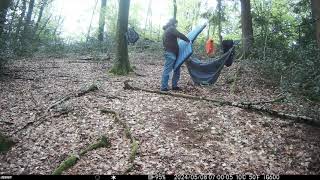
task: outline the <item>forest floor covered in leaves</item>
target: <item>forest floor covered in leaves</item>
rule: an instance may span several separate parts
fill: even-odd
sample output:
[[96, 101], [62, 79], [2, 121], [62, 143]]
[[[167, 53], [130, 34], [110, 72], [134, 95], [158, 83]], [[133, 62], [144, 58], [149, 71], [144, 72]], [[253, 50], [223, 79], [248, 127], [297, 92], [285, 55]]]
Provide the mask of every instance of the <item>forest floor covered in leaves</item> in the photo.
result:
[[[130, 174], [153, 174], [157, 173], [174, 174], [241, 174], [245, 173], [266, 174], [320, 174], [320, 128], [275, 117], [262, 113], [229, 106], [222, 106], [212, 103], [138, 91], [124, 90], [124, 81], [132, 80], [131, 85], [148, 89], [159, 90], [163, 61], [160, 55], [145, 53], [130, 53], [130, 60], [136, 72], [126, 77], [113, 76], [107, 73], [113, 63], [108, 60], [99, 62], [77, 58], [40, 58], [16, 60], [5, 68], [0, 80], [0, 131], [13, 139], [16, 143], [9, 152], [0, 155], [0, 174], [51, 174], [68, 156], [78, 153], [105, 135], [111, 142], [111, 146], [93, 150], [80, 157], [73, 167], [63, 172], [63, 174], [122, 174], [126, 171]], [[269, 81], [262, 78], [247, 62], [237, 62], [230, 68], [225, 68], [216, 84], [208, 87], [193, 86], [185, 66], [183, 66], [180, 84], [184, 94], [207, 97], [223, 101], [242, 102], [256, 102], [276, 99], [281, 92]], [[291, 114], [303, 115], [320, 120], [319, 104], [288, 96], [284, 102], [262, 105], [267, 108]], [[129, 130], [138, 143], [137, 153], [132, 158], [132, 142], [125, 135], [126, 129], [117, 122], [112, 114], [102, 113], [103, 108], [117, 112], [121, 121], [126, 123]], [[72, 97], [57, 106], [51, 106], [68, 95], [84, 89], [95, 83], [99, 89], [78, 97]], [[231, 80], [237, 71], [235, 87]]]

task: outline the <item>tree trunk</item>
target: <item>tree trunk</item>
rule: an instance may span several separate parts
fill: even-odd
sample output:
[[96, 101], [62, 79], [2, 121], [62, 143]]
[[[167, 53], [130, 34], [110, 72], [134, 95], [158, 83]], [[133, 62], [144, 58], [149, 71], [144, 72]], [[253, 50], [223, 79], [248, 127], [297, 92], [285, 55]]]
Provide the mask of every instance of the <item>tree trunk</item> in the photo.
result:
[[21, 28], [23, 24], [23, 20], [25, 16], [27, 6], [27, 2], [26, 0], [22, 0], [22, 6], [20, 16], [19, 18], [17, 27], [16, 32], [16, 37], [17, 40], [21, 38], [22, 37], [18, 38], [17, 38], [20, 34], [21, 32]]
[[218, 7], [218, 30], [219, 42], [221, 46], [222, 44], [222, 3], [221, 1], [223, 0], [218, 0], [217, 9]]
[[177, 17], [177, 5], [176, 0], [173, 0], [174, 12], [174, 19], [178, 18]]
[[37, 21], [35, 25], [33, 36], [35, 35], [39, 27], [39, 25], [43, 15], [43, 12], [48, 3], [48, 0], [43, 0], [41, 3], [41, 4], [38, 17]]
[[17, 10], [20, 3], [20, 0], [17, 0], [17, 1], [13, 9], [13, 13], [9, 26], [8, 34], [11, 35], [12, 33], [13, 25], [17, 15]]
[[130, 0], [119, 0], [119, 10], [118, 14], [117, 31], [117, 36], [116, 34], [117, 40], [116, 60], [114, 63], [111, 73], [118, 75], [126, 75], [128, 74], [132, 71], [128, 57], [128, 44], [126, 35], [128, 27], [128, 18], [129, 14]]
[[193, 27], [196, 27], [197, 25], [197, 23], [199, 19], [200, 15], [200, 11], [199, 10], [201, 7], [201, 2], [198, 2], [194, 8], [194, 15], [192, 25], [193, 23]]
[[251, 9], [250, 0], [241, 0], [241, 16], [242, 32], [243, 44], [243, 48], [245, 55], [249, 52], [253, 44], [253, 33], [252, 22]]
[[1, 0], [0, 3], [0, 37], [4, 31], [4, 27], [6, 20], [7, 12], [10, 5], [10, 0]]
[[100, 12], [99, 23], [98, 36], [98, 40], [101, 42], [103, 42], [104, 38], [104, 28], [105, 24], [106, 12], [106, 8], [107, 0], [101, 0], [101, 5]]
[[[150, 17], [152, 13], [151, 12], [152, 4], [152, 0], [149, 0], [147, 13], [145, 21], [144, 34], [146, 37], [147, 28], [149, 24], [149, 27], [151, 23], [150, 22], [152, 17]], [[151, 31], [150, 29], [150, 35], [151, 33], [152, 29]]]
[[92, 24], [93, 19], [95, 12], [98, 2], [98, 0], [96, 0], [95, 6], [93, 10], [91, 18], [90, 23], [87, 34], [86, 39], [86, 45], [88, 43], [90, 35]]
[[211, 25], [210, 20], [208, 24], [207, 39], [206, 37], [207, 41], [210, 37], [210, 31]]
[[320, 49], [320, 1], [318, 0], [311, 0], [312, 15], [314, 20], [315, 20], [315, 32], [317, 44]]
[[35, 1], [36, 0], [30, 0], [30, 1], [27, 14], [26, 19], [25, 25], [24, 29], [25, 33], [29, 31], [31, 24], [32, 17]]
[[24, 28], [23, 35], [22, 40], [23, 38], [23, 46], [22, 44], [23, 48], [24, 48], [28, 47], [27, 43], [31, 41], [32, 36], [31, 32], [31, 28], [32, 22], [31, 24], [32, 18], [32, 16], [35, 3], [35, 0], [30, 0], [27, 14], [25, 23]]

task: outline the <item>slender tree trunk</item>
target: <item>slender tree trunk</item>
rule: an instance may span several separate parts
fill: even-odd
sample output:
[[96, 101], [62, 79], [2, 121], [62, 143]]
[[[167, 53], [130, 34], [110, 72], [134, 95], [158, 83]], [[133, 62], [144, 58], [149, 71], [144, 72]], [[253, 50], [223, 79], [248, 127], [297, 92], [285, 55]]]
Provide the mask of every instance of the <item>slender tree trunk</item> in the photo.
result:
[[[39, 37], [40, 35], [45, 29], [46, 28], [48, 23], [51, 19], [52, 18], [52, 14], [51, 13], [47, 19], [46, 19], [44, 23], [39, 29], [37, 32], [37, 35], [35, 36]], [[58, 19], [58, 23], [59, 25], [59, 21]]]
[[210, 31], [211, 25], [210, 20], [208, 24], [207, 38], [208, 40], [210, 37]]
[[176, 0], [173, 0], [174, 12], [174, 19], [177, 19], [177, 5]]
[[98, 0], [96, 0], [95, 6], [93, 10], [91, 18], [90, 23], [88, 30], [88, 32], [86, 38], [86, 42], [87, 44], [90, 36], [90, 35], [92, 23], [94, 15], [98, 2]]
[[312, 14], [313, 18], [316, 22], [315, 23], [315, 33], [316, 33], [315, 35], [318, 47], [320, 48], [320, 1], [318, 0], [311, 0]]
[[31, 43], [33, 33], [32, 32], [32, 27], [31, 29], [32, 23], [32, 18], [35, 2], [35, 0], [30, 0], [28, 10], [24, 27], [22, 38], [22, 52], [19, 53], [26, 53], [30, 54], [31, 51], [28, 51], [30, 47], [28, 44], [29, 43]]
[[21, 38], [22, 37], [18, 38], [17, 38], [20, 34], [21, 36], [21, 28], [23, 24], [23, 20], [25, 16], [26, 12], [27, 5], [27, 1], [26, 0], [22, 0], [22, 6], [20, 16], [19, 18], [17, 27], [16, 32], [16, 38], [17, 40]]
[[222, 0], [218, 0], [217, 9], [218, 7], [218, 30], [219, 42], [221, 46], [222, 44]]
[[201, 2], [199, 2], [195, 5], [194, 10], [194, 15], [192, 24], [194, 28], [196, 26], [200, 15], [200, 11], [199, 10], [201, 7]]
[[151, 16], [150, 18], [151, 14], [152, 2], [152, 0], [149, 0], [147, 13], [145, 21], [144, 34], [145, 35], [146, 35], [148, 24], [150, 27], [150, 22]]
[[117, 43], [116, 60], [111, 71], [111, 73], [113, 73], [119, 75], [126, 75], [132, 71], [128, 57], [128, 44], [126, 35], [128, 27], [128, 20], [130, 4], [130, 0], [119, 0], [119, 10], [118, 14], [117, 31]]
[[7, 13], [8, 9], [10, 6], [10, 0], [0, 0], [0, 37], [4, 31], [4, 27], [6, 20]]
[[13, 13], [11, 21], [10, 21], [8, 33], [11, 35], [12, 35], [13, 24], [17, 15], [17, 10], [20, 3], [20, 0], [17, 0], [17, 1], [13, 9]]
[[250, 0], [241, 0], [241, 18], [242, 30], [243, 46], [244, 52], [246, 56], [250, 51], [252, 47], [253, 43], [253, 33], [252, 22], [251, 9]]
[[27, 14], [26, 19], [25, 25], [24, 28], [24, 34], [25, 36], [28, 32], [29, 33], [30, 28], [31, 24], [32, 17], [35, 1], [36, 0], [30, 0], [30, 1]]
[[36, 33], [39, 27], [40, 22], [42, 18], [44, 10], [48, 3], [48, 0], [43, 0], [41, 3], [40, 9], [36, 24], [35, 23], [35, 27], [33, 31], [34, 32], [33, 35], [33, 37]]
[[104, 38], [104, 30], [106, 15], [106, 8], [107, 0], [101, 0], [101, 5], [100, 12], [99, 23], [98, 36], [98, 40], [101, 42], [103, 42]]

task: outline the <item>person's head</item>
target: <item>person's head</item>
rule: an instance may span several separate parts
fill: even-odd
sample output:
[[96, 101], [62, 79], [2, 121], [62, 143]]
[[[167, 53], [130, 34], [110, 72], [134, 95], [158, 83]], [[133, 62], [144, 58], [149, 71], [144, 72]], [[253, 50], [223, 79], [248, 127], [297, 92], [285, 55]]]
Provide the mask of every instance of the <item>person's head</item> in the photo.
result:
[[176, 27], [178, 23], [179, 22], [175, 19], [173, 18], [169, 20], [168, 23], [162, 28], [165, 30], [168, 28], [174, 26], [172, 27]]

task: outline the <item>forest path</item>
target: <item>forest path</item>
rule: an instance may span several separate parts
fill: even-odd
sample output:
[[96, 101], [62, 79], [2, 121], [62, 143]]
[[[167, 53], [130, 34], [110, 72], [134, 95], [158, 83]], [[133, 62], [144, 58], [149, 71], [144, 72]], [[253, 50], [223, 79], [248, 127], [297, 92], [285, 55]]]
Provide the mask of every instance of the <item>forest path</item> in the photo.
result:
[[[28, 122], [37, 120], [50, 105], [69, 94], [93, 83], [98, 84], [99, 90], [77, 98], [72, 98], [51, 111], [42, 124], [34, 124], [12, 136], [18, 143], [6, 154], [0, 155], [0, 173], [9, 174], [51, 174], [56, 167], [72, 153], [78, 153], [89, 145], [96, 142], [100, 136], [105, 135], [111, 140], [111, 148], [102, 148], [92, 151], [81, 157], [74, 167], [64, 172], [66, 174], [122, 174], [130, 165], [129, 159], [131, 148], [130, 140], [125, 137], [123, 127], [114, 122], [114, 117], [99, 111], [104, 108], [111, 109], [119, 113], [121, 120], [127, 124], [139, 145], [132, 174], [174, 173], [179, 174], [224, 174], [237, 173], [278, 174], [320, 174], [320, 133], [319, 128], [273, 117], [263, 114], [227, 106], [217, 106], [211, 103], [142, 92], [123, 90], [124, 81], [130, 79], [137, 86], [155, 90], [159, 89], [162, 67], [162, 58], [155, 55], [140, 53], [134, 53], [130, 55], [133, 64], [144, 77], [133, 75], [126, 77], [109, 76], [106, 72], [112, 62], [93, 62], [73, 59], [39, 59], [15, 61], [1, 79], [1, 102], [0, 121], [8, 121], [15, 124], [1, 124], [0, 130], [8, 136]], [[230, 93], [232, 86], [231, 80], [240, 65], [236, 62], [232, 68], [224, 70], [216, 85], [209, 87], [196, 87], [191, 85], [189, 76], [184, 66], [180, 83], [184, 93], [187, 94], [231, 101], [260, 101], [271, 100], [279, 95], [279, 91], [249, 68], [243, 65], [238, 72], [238, 78], [234, 93]], [[319, 105], [300, 100], [268, 105], [266, 107], [285, 112], [310, 116], [319, 119]], [[70, 113], [58, 116], [61, 109], [70, 109]]]

